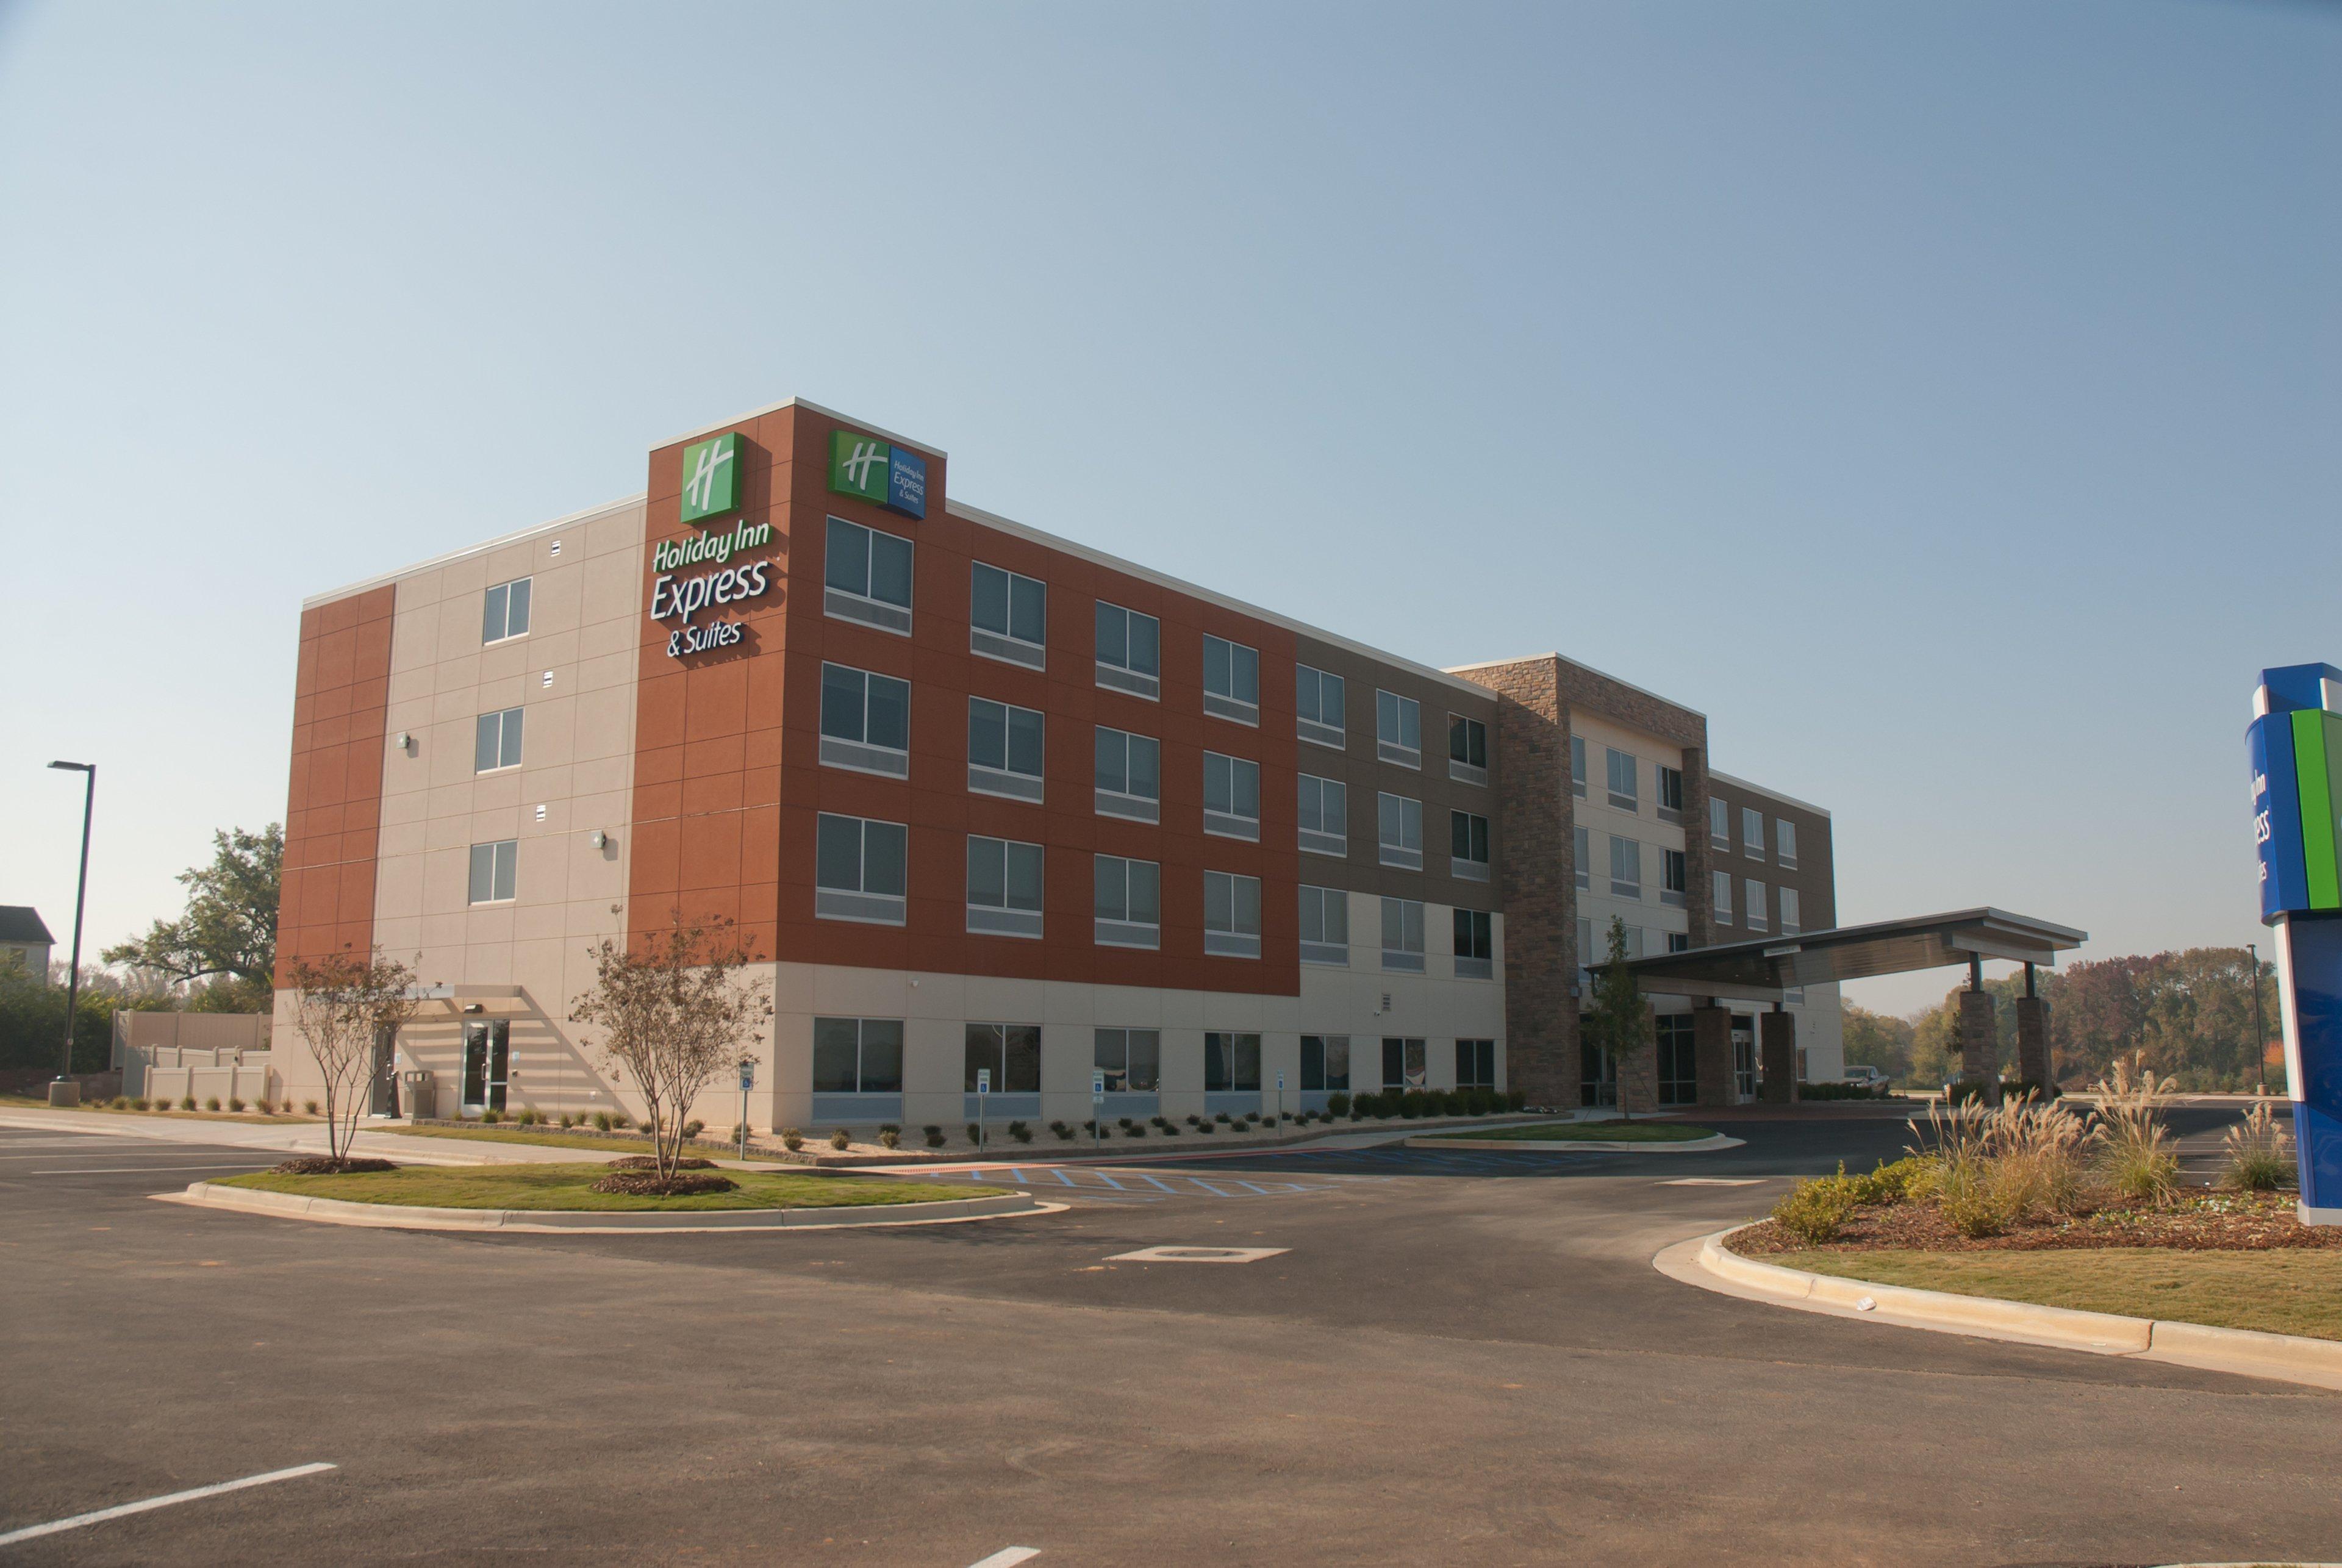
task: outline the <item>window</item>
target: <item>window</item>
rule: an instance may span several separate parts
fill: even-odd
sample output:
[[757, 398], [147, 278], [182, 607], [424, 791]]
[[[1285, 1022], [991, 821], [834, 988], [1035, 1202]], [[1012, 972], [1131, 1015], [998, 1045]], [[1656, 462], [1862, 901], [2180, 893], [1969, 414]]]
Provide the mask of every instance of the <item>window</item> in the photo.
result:
[[1775, 823], [1776, 843], [1776, 858], [1782, 867], [1794, 869], [1797, 864], [1798, 854], [1796, 824], [1785, 819], [1777, 819]]
[[1576, 942], [1577, 965], [1581, 972], [1590, 969], [1597, 960], [1594, 949], [1593, 923], [1589, 917], [1581, 916], [1576, 919]]
[[1576, 890], [1582, 892], [1590, 891], [1590, 830], [1583, 825], [1574, 828], [1574, 848], [1575, 883]]
[[1624, 925], [1622, 929], [1625, 957], [1629, 960], [1638, 959], [1645, 955], [1645, 928], [1638, 925]]
[[1300, 1042], [1300, 1088], [1303, 1092], [1347, 1091], [1350, 1087], [1350, 1041], [1348, 1035], [1324, 1035], [1304, 1034]]
[[967, 787], [974, 792], [1033, 802], [1044, 800], [1045, 719], [1040, 712], [971, 696], [968, 708], [968, 755]]
[[1260, 1036], [1257, 1033], [1232, 1033], [1206, 1032], [1205, 1038], [1206, 1077], [1205, 1087], [1207, 1093], [1257, 1093], [1261, 1088]]
[[1709, 829], [1712, 846], [1729, 850], [1730, 845], [1729, 807], [1724, 800], [1711, 796], [1709, 803]]
[[902, 1091], [904, 1025], [901, 1020], [819, 1017], [814, 1020], [813, 1090], [815, 1094], [899, 1094]]
[[966, 1024], [964, 1093], [976, 1094], [979, 1069], [990, 1069], [990, 1094], [1038, 1094], [1040, 1088], [1041, 1029], [1037, 1024]]
[[1630, 754], [1606, 747], [1607, 802], [1613, 807], [1628, 811], [1638, 810], [1638, 782], [1636, 759]]
[[826, 614], [906, 635], [911, 630], [913, 544], [908, 539], [830, 516], [826, 531], [824, 608]]
[[1666, 951], [1671, 954], [1688, 952], [1692, 946], [1688, 934], [1677, 932], [1668, 932]]
[[1495, 1043], [1492, 1039], [1458, 1039], [1456, 1043], [1456, 1084], [1458, 1088], [1495, 1089], [1496, 1085]]
[[1656, 768], [1657, 781], [1656, 814], [1660, 821], [1672, 824], [1682, 823], [1684, 790], [1683, 774], [1680, 769], [1661, 765]]
[[971, 933], [1038, 938], [1043, 934], [1044, 851], [1040, 844], [973, 835], [967, 839], [966, 930]]
[[826, 662], [822, 667], [819, 761], [820, 764], [897, 777], [908, 776], [907, 733], [909, 686], [906, 681]]
[[1159, 621], [1155, 617], [1100, 601], [1096, 604], [1096, 684], [1153, 700], [1159, 698]]
[[1800, 898], [1797, 889], [1783, 886], [1776, 890], [1780, 932], [1792, 934], [1801, 932]]
[[1422, 870], [1422, 809], [1420, 801], [1382, 793], [1378, 797], [1378, 841], [1380, 864], [1412, 870]]
[[1101, 726], [1096, 732], [1095, 811], [1098, 814], [1149, 823], [1159, 821], [1159, 744], [1153, 738]]
[[1383, 1068], [1383, 1087], [1392, 1089], [1421, 1089], [1426, 1087], [1426, 1041], [1420, 1038], [1384, 1037], [1382, 1041]]
[[903, 824], [825, 813], [817, 814], [816, 914], [818, 917], [900, 925], [906, 921], [906, 827]]
[[1453, 932], [1455, 972], [1458, 978], [1493, 979], [1493, 915], [1487, 912], [1457, 908], [1453, 911]]
[[1714, 917], [1718, 923], [1730, 924], [1733, 918], [1733, 878], [1728, 872], [1717, 871], [1713, 873], [1712, 894]]
[[516, 839], [475, 844], [470, 847], [469, 874], [469, 902], [473, 904], [508, 902], [516, 897]]
[[1157, 1094], [1160, 1090], [1160, 1032], [1151, 1029], [1099, 1028], [1095, 1031], [1094, 1066], [1105, 1075], [1105, 1087], [1108, 1094]]
[[1257, 959], [1261, 954], [1261, 882], [1256, 877], [1206, 870], [1205, 874], [1205, 951], [1208, 954]]
[[1449, 776], [1454, 780], [1484, 786], [1487, 784], [1486, 727], [1483, 722], [1451, 714], [1449, 720]]
[[1159, 947], [1159, 864], [1101, 854], [1094, 857], [1094, 940], [1100, 944], [1150, 949]]
[[1662, 849], [1663, 872], [1660, 901], [1663, 904], [1682, 907], [1687, 904], [1687, 855], [1686, 852], [1670, 849]]
[[1376, 691], [1377, 753], [1379, 759], [1409, 767], [1421, 766], [1420, 705], [1416, 700], [1386, 691]]
[[978, 562], [972, 566], [970, 651], [1037, 669], [1046, 668], [1046, 584], [1041, 581]]
[[1346, 856], [1346, 785], [1341, 782], [1303, 774], [1298, 776], [1298, 848], [1312, 853], [1333, 856]]
[[1637, 841], [1613, 834], [1610, 838], [1610, 892], [1616, 896], [1637, 898], [1642, 896], [1640, 844]]
[[475, 774], [517, 766], [522, 759], [523, 709], [516, 707], [478, 715], [475, 726]]
[[525, 634], [529, 631], [532, 591], [532, 578], [523, 578], [489, 587], [485, 592], [483, 627], [483, 644], [489, 644]]
[[1461, 879], [1486, 882], [1491, 880], [1488, 818], [1473, 814], [1451, 811], [1451, 874]]
[[1208, 752], [1204, 754], [1204, 831], [1208, 834], [1257, 841], [1259, 834], [1259, 765], [1255, 762]]
[[1299, 890], [1300, 956], [1303, 962], [1346, 967], [1349, 962], [1348, 895], [1341, 890], [1304, 885]]
[[1204, 712], [1243, 724], [1256, 725], [1259, 718], [1258, 688], [1258, 653], [1253, 648], [1206, 634], [1203, 639]]
[[1661, 1105], [1689, 1105], [1696, 1103], [1696, 1075], [1692, 1018], [1686, 1014], [1665, 1014], [1656, 1017], [1657, 1096]]
[[1745, 879], [1744, 884], [1744, 923], [1749, 931], [1761, 932], [1767, 928], [1767, 884], [1754, 879]]
[[1760, 811], [1751, 807], [1743, 807], [1742, 812], [1742, 845], [1744, 855], [1760, 861], [1766, 858], [1764, 819]]
[[1300, 738], [1337, 749], [1346, 747], [1346, 684], [1343, 677], [1306, 665], [1296, 666], [1296, 733]]
[[1386, 897], [1381, 899], [1382, 968], [1390, 971], [1422, 973], [1425, 968], [1424, 904], [1420, 901]]
[[1573, 735], [1570, 744], [1572, 792], [1576, 798], [1586, 799], [1588, 794], [1588, 771], [1586, 744], [1583, 737]]

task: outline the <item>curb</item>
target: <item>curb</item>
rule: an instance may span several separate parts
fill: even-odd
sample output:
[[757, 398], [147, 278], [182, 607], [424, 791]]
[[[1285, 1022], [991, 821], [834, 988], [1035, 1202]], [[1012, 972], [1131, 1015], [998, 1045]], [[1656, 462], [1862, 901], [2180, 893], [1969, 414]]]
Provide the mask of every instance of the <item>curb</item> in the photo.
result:
[[840, 1220], [840, 1213], [866, 1213], [868, 1207], [702, 1211], [685, 1215], [675, 1213], [486, 1210], [379, 1204], [234, 1188], [197, 1181], [183, 1192], [152, 1194], [155, 1201], [360, 1227], [435, 1231], [580, 1234], [606, 1233], [640, 1234], [820, 1230], [957, 1223], [1063, 1212], [1068, 1205], [1044, 1202], [1024, 1193], [885, 1206], [886, 1212], [909, 1214], [901, 1218]]
[[1654, 1268], [1685, 1283], [1795, 1309], [1931, 1331], [2146, 1360], [2342, 1391], [2342, 1342], [2100, 1313], [1883, 1284], [1793, 1269], [1739, 1255], [1724, 1243], [1746, 1223], [1676, 1243], [1654, 1256]]
[[1688, 1141], [1650, 1142], [1509, 1140], [1429, 1136], [1406, 1138], [1403, 1147], [1410, 1148], [1479, 1151], [1574, 1151], [1628, 1153], [1704, 1153], [1745, 1146], [1745, 1141], [1719, 1134], [1705, 1139]]

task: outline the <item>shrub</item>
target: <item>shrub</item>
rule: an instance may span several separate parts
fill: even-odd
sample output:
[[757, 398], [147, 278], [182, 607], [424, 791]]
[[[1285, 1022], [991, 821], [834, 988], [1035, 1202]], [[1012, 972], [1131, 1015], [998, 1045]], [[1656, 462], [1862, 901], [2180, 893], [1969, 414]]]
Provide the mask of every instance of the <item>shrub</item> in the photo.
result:
[[1186, 1124], [1192, 1128], [1203, 1125], [1202, 1119], [1196, 1114], [1191, 1114], [1185, 1118]]
[[879, 1134], [879, 1140], [883, 1147], [892, 1151], [900, 1145], [901, 1135], [900, 1129], [890, 1125], [882, 1129]]
[[1347, 1093], [1336, 1091], [1327, 1095], [1326, 1110], [1330, 1117], [1338, 1118], [1349, 1114], [1352, 1103], [1351, 1097]]
[[[246, 1108], [246, 1103], [239, 1097], [232, 1097], [227, 1102], [227, 1107], [232, 1113], [242, 1114]], [[126, 1103], [119, 1099], [115, 1102], [115, 1108], [120, 1108]]]
[[1135, 1125], [1133, 1119], [1127, 1116], [1117, 1118], [1116, 1124], [1126, 1133]]
[[945, 1145], [946, 1137], [941, 1125], [928, 1124], [924, 1126], [923, 1131], [926, 1145], [930, 1148], [940, 1148]]
[[899, 1134], [902, 1130], [899, 1124], [889, 1123], [880, 1124], [881, 1133], [892, 1132]]
[[1103, 1132], [1098, 1122], [1094, 1119], [1086, 1120], [1079, 1124], [1078, 1130], [1083, 1133], [1097, 1135], [1103, 1135]]
[[1506, 1093], [1503, 1096], [1506, 1105], [1510, 1111], [1517, 1113], [1525, 1110], [1526, 1104], [1526, 1092], [1522, 1090], [1513, 1090]]
[[592, 1122], [596, 1130], [605, 1133], [611, 1131], [613, 1126], [612, 1116], [606, 1112], [596, 1111], [593, 1115]]
[[2241, 1191], [2277, 1191], [2291, 1184], [2298, 1178], [2287, 1135], [2277, 1121], [2272, 1107], [2265, 1103], [2254, 1106], [2239, 1124], [2227, 1130], [2223, 1140], [2224, 1181]]
[[787, 1151], [794, 1153], [801, 1150], [804, 1141], [803, 1134], [799, 1129], [793, 1126], [781, 1129], [781, 1141]]
[[843, 1152], [850, 1147], [852, 1140], [847, 1129], [841, 1127], [833, 1129], [826, 1141], [834, 1151]]
[[1917, 1156], [1907, 1156], [1890, 1164], [1882, 1161], [1873, 1172], [1864, 1175], [1849, 1178], [1855, 1184], [1856, 1201], [1862, 1203], [1889, 1205], [1904, 1203], [1913, 1196], [1913, 1186], [1926, 1169], [1927, 1162]]
[[151, 1108], [156, 1112], [168, 1112], [171, 1108], [171, 1104], [167, 1098], [158, 1097], [152, 1102]]
[[208, 1096], [204, 1103], [204, 1107], [207, 1112], [218, 1113], [221, 1109], [221, 1102], [217, 1096]]
[[491, 1107], [483, 1109], [479, 1119], [485, 1124], [494, 1125], [504, 1119], [504, 1114]]
[[736, 1147], [745, 1142], [748, 1134], [752, 1130], [746, 1123], [734, 1124], [727, 1134], [726, 1142]]
[[[314, 1100], [305, 1100], [303, 1105], [305, 1114], [313, 1116], [319, 1114], [319, 1104]], [[184, 1109], [192, 1110], [195, 1107], [191, 1096], [184, 1104]]]
[[184, 1111], [192, 1112], [199, 1108], [197, 1102], [193, 1094], [183, 1096], [179, 1103], [179, 1108]]
[[686, 1140], [696, 1139], [705, 1129], [704, 1121], [694, 1119], [686, 1122], [682, 1127], [683, 1137]]
[[622, 1110], [615, 1110], [608, 1114], [611, 1126], [616, 1130], [623, 1131], [629, 1129], [633, 1124], [631, 1116]]
[[1216, 1114], [1214, 1119], [1216, 1124], [1223, 1125], [1232, 1125], [1232, 1120], [1231, 1115], [1224, 1111]]
[[140, 1112], [148, 1111], [150, 1103], [147, 1098], [142, 1096], [133, 1099], [130, 1103], [131, 1109]]
[[270, 1115], [275, 1114], [276, 1103], [265, 1097], [255, 1100], [255, 1108], [262, 1115]]
[[1070, 1142], [1075, 1137], [1074, 1129], [1061, 1119], [1052, 1121], [1049, 1124], [1050, 1129], [1060, 1141]]
[[1147, 1129], [1144, 1124], [1129, 1124], [1126, 1130], [1126, 1135], [1131, 1138], [1143, 1138], [1146, 1136]]
[[2125, 1198], [2158, 1206], [2168, 1201], [2178, 1186], [2178, 1163], [2162, 1120], [2162, 1104], [2176, 1081], [2167, 1077], [2160, 1080], [2145, 1065], [2143, 1051], [2127, 1063], [2117, 1058], [2110, 1079], [2094, 1086], [2100, 1098], [2092, 1135], [2100, 1147], [2099, 1173], [2110, 1191]]
[[1425, 1113], [1426, 1095], [1423, 1090], [1406, 1090], [1398, 1097], [1398, 1114], [1401, 1118], [1406, 1120], [1419, 1119]]
[[985, 1134], [985, 1129], [982, 1124], [976, 1122], [970, 1122], [966, 1124], [966, 1140], [972, 1144], [977, 1144], [988, 1142]]
[[1181, 1130], [1177, 1125], [1166, 1121], [1161, 1125], [1162, 1134], [1166, 1137], [1176, 1137], [1181, 1135]]
[[1884, 1099], [1891, 1097], [1885, 1088], [1874, 1089], [1868, 1085], [1847, 1083], [1801, 1083], [1798, 1087], [1799, 1099], [1807, 1101], [1836, 1101]]
[[1008, 1132], [1011, 1137], [1020, 1144], [1029, 1144], [1033, 1140], [1034, 1135], [1032, 1128], [1022, 1120], [1012, 1120], [1008, 1124]]
[[1983, 1080], [1964, 1078], [1951, 1082], [1947, 1087], [1947, 1101], [1955, 1104], [1983, 1103], [1987, 1094], [1987, 1085]]
[[129, 1102], [127, 1098], [117, 1094], [107, 1103], [108, 1108], [115, 1110], [125, 1110], [129, 1108]]
[[1208, 1121], [1196, 1121], [1195, 1124], [1195, 1131], [1200, 1135], [1210, 1135], [1216, 1134], [1218, 1130], [1217, 1124]]
[[678, 1174], [663, 1182], [655, 1171], [649, 1172], [616, 1172], [591, 1183], [591, 1190], [601, 1193], [647, 1195], [676, 1195], [734, 1191], [739, 1183], [728, 1177], [710, 1171]]
[[1857, 1188], [1861, 1179], [1846, 1176], [1841, 1164], [1839, 1174], [1802, 1180], [1777, 1203], [1770, 1215], [1776, 1223], [1808, 1244], [1820, 1244], [1835, 1239], [1858, 1203]]

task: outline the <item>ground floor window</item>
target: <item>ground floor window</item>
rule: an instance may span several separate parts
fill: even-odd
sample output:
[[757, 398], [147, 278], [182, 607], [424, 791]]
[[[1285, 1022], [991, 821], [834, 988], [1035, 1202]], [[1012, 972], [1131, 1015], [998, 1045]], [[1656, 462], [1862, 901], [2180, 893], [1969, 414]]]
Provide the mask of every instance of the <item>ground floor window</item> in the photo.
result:
[[1350, 1087], [1350, 1041], [1347, 1035], [1302, 1035], [1301, 1040], [1300, 1089], [1306, 1091], [1347, 1091]]
[[1258, 1034], [1207, 1032], [1205, 1036], [1206, 1092], [1257, 1092], [1261, 1086], [1261, 1038]]
[[1155, 1094], [1160, 1089], [1160, 1032], [1149, 1029], [1100, 1028], [1095, 1031], [1094, 1064], [1104, 1075], [1106, 1092], [1112, 1094], [1134, 1093]]
[[1007, 1024], [968, 1024], [965, 1033], [965, 1093], [976, 1094], [979, 1070], [990, 1070], [990, 1094], [1037, 1094], [1040, 1089], [1041, 1026]]
[[902, 1020], [820, 1017], [814, 1022], [813, 1092], [819, 1094], [898, 1094], [902, 1092], [904, 1027]]
[[1581, 1104], [1588, 1107], [1615, 1106], [1617, 1103], [1615, 1068], [1608, 1052], [1583, 1037], [1583, 1024], [1581, 1029]]
[[1688, 1014], [1661, 1014], [1656, 1020], [1658, 1101], [1663, 1105], [1684, 1105], [1696, 1104], [1696, 1074], [1693, 1022]]
[[491, 1109], [502, 1111], [506, 1108], [509, 1069], [509, 1022], [504, 1019], [465, 1024], [464, 1038], [464, 1070], [463, 1105], [468, 1109]]
[[1384, 1037], [1382, 1044], [1383, 1064], [1383, 1084], [1386, 1089], [1419, 1090], [1426, 1086], [1426, 1042], [1420, 1038]]
[[1456, 1043], [1456, 1084], [1459, 1088], [1496, 1088], [1495, 1042], [1491, 1039], [1458, 1039]]

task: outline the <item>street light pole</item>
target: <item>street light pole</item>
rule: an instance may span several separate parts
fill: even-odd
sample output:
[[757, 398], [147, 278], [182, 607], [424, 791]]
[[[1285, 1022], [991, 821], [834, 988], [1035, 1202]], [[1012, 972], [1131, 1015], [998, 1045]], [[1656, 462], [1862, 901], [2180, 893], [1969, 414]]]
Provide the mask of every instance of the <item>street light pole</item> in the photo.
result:
[[2257, 944], [2248, 944], [2248, 954], [2250, 958], [2250, 978], [2254, 1005], [2256, 1056], [2254, 1065], [2258, 1086], [2266, 1090], [2266, 1038]]
[[[94, 812], [95, 764], [54, 760], [48, 766], [55, 770], [84, 772], [85, 778], [85, 817], [81, 844], [75, 911], [69, 971], [68, 1003], [65, 1018], [61, 1068], [57, 1082], [60, 1085], [70, 1079], [73, 1037], [77, 1008], [78, 978], [92, 816]], [[58, 1103], [61, 1091], [52, 1094], [52, 1103]]]

